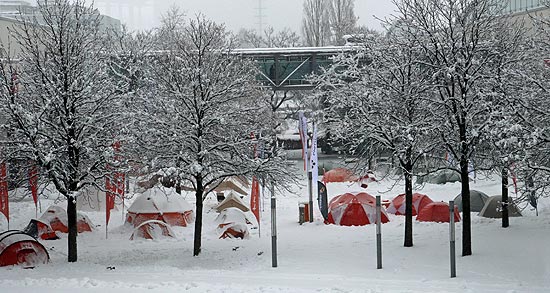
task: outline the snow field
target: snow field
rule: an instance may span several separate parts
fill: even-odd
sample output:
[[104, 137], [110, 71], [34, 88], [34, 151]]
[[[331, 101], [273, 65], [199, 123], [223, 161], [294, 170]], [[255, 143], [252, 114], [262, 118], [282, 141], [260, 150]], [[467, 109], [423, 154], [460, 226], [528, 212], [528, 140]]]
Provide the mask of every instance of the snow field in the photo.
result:
[[[511, 218], [511, 226], [506, 229], [500, 228], [500, 219], [485, 219], [472, 212], [473, 256], [461, 257], [461, 222], [456, 224], [457, 278], [449, 279], [449, 227], [447, 223], [413, 222], [414, 248], [403, 248], [404, 217], [390, 214], [390, 222], [382, 226], [383, 244], [383, 270], [376, 270], [375, 226], [345, 227], [323, 224], [315, 202], [315, 222], [298, 225], [298, 202], [308, 201], [306, 182], [301, 186], [296, 186], [292, 193], [277, 196], [278, 239], [278, 268], [271, 268], [271, 246], [269, 202], [265, 201], [260, 238], [258, 229], [252, 229], [250, 240], [218, 240], [214, 220], [217, 215], [211, 208], [216, 205], [214, 197], [206, 199], [201, 252], [199, 257], [192, 257], [193, 227], [174, 227], [178, 239], [146, 240], [129, 241], [132, 227], [124, 227], [121, 211], [112, 211], [109, 236], [105, 239], [104, 212], [86, 212], [94, 224], [100, 225], [93, 233], [81, 233], [78, 238], [78, 263], [66, 263], [67, 239], [42, 242], [50, 252], [51, 263], [31, 270], [24, 270], [18, 267], [0, 268], [0, 292], [145, 292], [548, 292], [550, 285], [550, 203], [548, 199], [540, 203], [539, 217], [535, 217], [533, 211], [525, 210], [523, 218]], [[22, 229], [35, 214], [33, 202], [11, 203], [12, 217], [11, 228]], [[460, 185], [456, 183], [443, 185], [427, 185], [419, 192], [427, 194], [435, 201], [449, 201], [460, 192]], [[388, 192], [395, 182], [388, 180], [370, 185], [365, 191], [389, 199], [401, 192], [402, 187], [398, 185]], [[492, 195], [499, 194], [500, 186], [497, 181], [472, 181], [472, 188]], [[361, 187], [345, 183], [328, 183], [329, 199], [346, 191], [359, 191]], [[187, 194], [186, 198], [193, 205], [193, 194]]]

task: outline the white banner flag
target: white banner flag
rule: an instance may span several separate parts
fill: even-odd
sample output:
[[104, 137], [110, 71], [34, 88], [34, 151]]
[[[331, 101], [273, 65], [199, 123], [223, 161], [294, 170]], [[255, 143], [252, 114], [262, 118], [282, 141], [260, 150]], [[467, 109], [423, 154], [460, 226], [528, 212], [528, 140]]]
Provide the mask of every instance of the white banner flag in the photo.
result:
[[307, 166], [308, 164], [306, 163], [308, 159], [307, 132], [307, 119], [304, 114], [303, 112], [299, 112], [299, 127], [300, 137], [302, 145], [302, 157], [304, 161], [304, 170], [307, 170]]
[[314, 186], [313, 191], [315, 195], [317, 193], [318, 171], [318, 158], [317, 137], [317, 129], [316, 125], [313, 125], [313, 134], [311, 146], [310, 168], [310, 169], [312, 173], [312, 186]]

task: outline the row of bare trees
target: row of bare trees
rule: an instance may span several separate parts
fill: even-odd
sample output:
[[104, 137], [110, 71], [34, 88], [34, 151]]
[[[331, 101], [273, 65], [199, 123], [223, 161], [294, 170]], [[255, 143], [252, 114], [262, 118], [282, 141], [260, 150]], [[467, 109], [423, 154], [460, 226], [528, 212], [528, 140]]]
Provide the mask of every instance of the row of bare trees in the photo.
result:
[[[333, 67], [314, 79], [321, 84], [319, 94], [329, 106], [327, 116], [340, 123], [329, 131], [336, 140], [343, 141], [354, 154], [366, 158], [371, 157], [372, 144], [382, 149], [396, 160], [404, 178], [406, 202], [405, 246], [413, 246], [412, 211], [413, 176], [441, 169], [452, 169], [460, 174], [463, 214], [462, 255], [471, 255], [470, 183], [469, 176], [473, 164], [478, 171], [493, 172], [502, 177], [503, 191], [503, 213], [507, 211], [508, 176], [512, 171], [526, 183], [524, 193], [532, 200], [545, 193], [542, 189], [548, 187], [549, 146], [548, 141], [550, 118], [546, 109], [550, 106], [547, 92], [549, 68], [543, 61], [548, 55], [548, 47], [540, 46], [549, 36], [541, 27], [529, 25], [538, 23], [535, 15], [520, 19], [504, 16], [503, 9], [489, 0], [396, 0], [397, 13], [386, 22], [387, 30], [384, 35], [372, 36], [357, 54], [340, 56]], [[505, 228], [508, 224], [506, 215], [502, 221]], [[445, 160], [446, 153], [452, 160]]]
[[271, 27], [266, 28], [263, 32], [256, 32], [255, 30], [243, 29], [238, 32], [239, 41], [242, 47], [294, 47], [303, 46], [318, 47], [332, 45], [343, 45], [347, 42], [344, 38], [345, 35], [364, 35], [373, 32], [366, 27], [358, 24], [358, 18], [355, 13], [355, 0], [306, 0], [303, 5], [302, 32], [301, 36], [295, 32], [288, 28], [278, 31]]
[[302, 31], [304, 39], [304, 43], [309, 46], [315, 47], [331, 45], [345, 45], [344, 35], [367, 33], [367, 28], [358, 26], [358, 18], [355, 13], [355, 0], [305, 0], [303, 7]]
[[[10, 29], [11, 40], [21, 49], [17, 56], [10, 56], [8, 48], [4, 48], [1, 66], [3, 73], [0, 90], [0, 127], [8, 135], [1, 140], [2, 161], [15, 160], [31, 161], [40, 166], [44, 184], [51, 184], [66, 199], [69, 231], [68, 244], [68, 262], [77, 262], [76, 202], [87, 185], [103, 189], [104, 180], [114, 169], [107, 170], [107, 165], [127, 172], [129, 162], [140, 174], [162, 174], [178, 191], [186, 187], [196, 191], [196, 216], [193, 255], [199, 255], [201, 247], [203, 201], [207, 192], [228, 177], [254, 175], [277, 179], [278, 184], [290, 177], [283, 157], [275, 155], [273, 133], [277, 120], [270, 105], [272, 96], [263, 92], [256, 83], [254, 65], [231, 52], [234, 47], [234, 39], [223, 26], [199, 16], [189, 20], [176, 10], [166, 15], [160, 28], [149, 33], [112, 32], [101, 28], [99, 12], [83, 0], [47, 0], [38, 2], [38, 16], [31, 18], [23, 16]], [[112, 144], [121, 142], [124, 161], [114, 160]], [[254, 158], [253, 149], [262, 139], [266, 156]], [[255, 132], [255, 139], [251, 139], [251, 132]]]

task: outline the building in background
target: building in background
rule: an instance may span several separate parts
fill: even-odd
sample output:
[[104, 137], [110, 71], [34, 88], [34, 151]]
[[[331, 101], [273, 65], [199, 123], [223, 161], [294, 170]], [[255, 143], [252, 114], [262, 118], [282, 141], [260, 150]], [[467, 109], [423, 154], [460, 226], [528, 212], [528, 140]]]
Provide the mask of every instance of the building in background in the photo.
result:
[[527, 26], [532, 26], [532, 17], [543, 18], [550, 18], [550, 7], [547, 6], [550, 2], [543, 0], [494, 0], [499, 9], [501, 9], [503, 4], [504, 5], [502, 13], [506, 15], [511, 17], [513, 20], [524, 21]]
[[102, 14], [124, 20], [124, 24], [133, 30], [140, 30], [149, 29], [153, 23], [157, 23], [160, 14], [159, 7], [164, 7], [168, 1], [142, 0], [141, 1], [131, 0], [95, 0], [94, 5]]
[[[37, 6], [25, 1], [4, 0], [0, 0], [0, 41], [7, 52], [11, 57], [16, 56], [19, 51], [19, 45], [11, 39], [10, 41], [9, 28], [18, 24], [20, 19], [30, 19], [36, 17], [40, 23], [40, 19]], [[99, 10], [96, 10], [100, 17], [100, 27], [105, 30], [113, 30], [120, 33], [122, 26], [120, 20], [117, 19], [110, 16], [100, 14]]]

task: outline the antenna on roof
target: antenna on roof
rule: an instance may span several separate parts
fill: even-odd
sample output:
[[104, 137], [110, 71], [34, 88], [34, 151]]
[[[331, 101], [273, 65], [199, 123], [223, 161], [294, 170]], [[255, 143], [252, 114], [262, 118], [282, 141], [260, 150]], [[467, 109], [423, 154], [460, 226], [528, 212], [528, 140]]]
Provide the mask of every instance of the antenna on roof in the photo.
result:
[[258, 33], [261, 34], [262, 34], [264, 27], [264, 18], [267, 16], [264, 14], [264, 10], [266, 9], [264, 5], [263, 7], [263, 0], [258, 0], [258, 7], [256, 8], [257, 12], [256, 18], [257, 16], [258, 20]]

